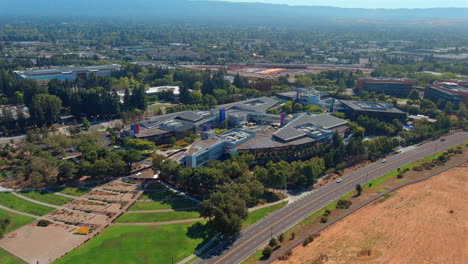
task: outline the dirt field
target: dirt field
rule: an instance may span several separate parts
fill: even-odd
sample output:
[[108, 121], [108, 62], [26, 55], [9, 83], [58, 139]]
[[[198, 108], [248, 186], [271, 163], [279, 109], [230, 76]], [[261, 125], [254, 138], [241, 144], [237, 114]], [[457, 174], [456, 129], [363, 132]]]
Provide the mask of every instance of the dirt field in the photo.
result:
[[290, 260], [273, 262], [278, 264], [287, 263], [295, 264], [302, 263], [409, 263], [468, 263], [468, 207], [468, 197], [466, 193], [468, 185], [468, 167], [457, 167], [440, 174], [420, 183], [408, 186], [394, 193], [388, 198], [384, 198], [362, 209], [327, 229], [313, 242], [306, 247], [300, 246], [294, 249]]

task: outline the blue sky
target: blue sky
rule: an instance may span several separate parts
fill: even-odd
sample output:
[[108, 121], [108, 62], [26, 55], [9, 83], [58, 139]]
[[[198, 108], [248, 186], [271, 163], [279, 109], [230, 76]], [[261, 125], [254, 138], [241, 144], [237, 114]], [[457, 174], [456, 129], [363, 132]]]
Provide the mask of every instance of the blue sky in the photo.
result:
[[361, 8], [421, 8], [444, 7], [468, 7], [468, 0], [447, 0], [443, 1], [439, 0], [369, 0], [217, 0], [220, 1], [243, 2], [250, 2], [273, 3], [278, 4], [301, 5], [333, 6], [337, 7], [354, 8], [354, 7]]

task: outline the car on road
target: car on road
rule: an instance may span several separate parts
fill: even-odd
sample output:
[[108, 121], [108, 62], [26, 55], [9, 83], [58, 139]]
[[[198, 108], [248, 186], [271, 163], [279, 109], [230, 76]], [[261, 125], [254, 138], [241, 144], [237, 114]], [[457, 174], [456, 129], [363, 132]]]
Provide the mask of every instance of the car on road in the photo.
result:
[[380, 162], [385, 163], [388, 161], [385, 159], [384, 159]]
[[337, 183], [341, 183], [343, 181], [342, 178], [340, 178], [336, 180]]
[[447, 139], [445, 138], [441, 138], [440, 141], [445, 141]]

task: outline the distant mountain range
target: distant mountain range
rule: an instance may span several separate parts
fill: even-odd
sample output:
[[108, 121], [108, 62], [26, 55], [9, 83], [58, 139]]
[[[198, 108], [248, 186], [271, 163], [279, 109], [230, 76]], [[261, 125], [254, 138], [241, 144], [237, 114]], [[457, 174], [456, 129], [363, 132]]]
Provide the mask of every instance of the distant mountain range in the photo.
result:
[[13, 0], [3, 0], [4, 4], [0, 10], [0, 18], [16, 16], [27, 17], [61, 17], [66, 18], [74, 17], [105, 18], [141, 20], [149, 20], [161, 22], [245, 24], [259, 25], [307, 25], [325, 23], [334, 23], [343, 24], [352, 23], [385, 24], [412, 24], [416, 23], [441, 25], [466, 24], [468, 20], [468, 8], [399, 9], [373, 9], [306, 6], [293, 6], [273, 4], [247, 3], [237, 3], [217, 1], [164, 0], [23, 0], [19, 1]]

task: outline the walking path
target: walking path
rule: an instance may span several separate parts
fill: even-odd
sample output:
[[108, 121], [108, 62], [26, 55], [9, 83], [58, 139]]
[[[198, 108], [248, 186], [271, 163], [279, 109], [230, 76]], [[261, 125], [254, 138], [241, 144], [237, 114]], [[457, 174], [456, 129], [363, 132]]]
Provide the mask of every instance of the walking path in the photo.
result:
[[187, 223], [199, 221], [204, 220], [204, 218], [193, 218], [195, 219], [190, 219], [178, 220], [162, 222], [153, 222], [135, 223], [112, 223], [112, 225], [119, 226], [154, 226], [161, 225], [172, 224]]
[[2, 209], [8, 211], [25, 216], [26, 216], [37, 219], [44, 219], [44, 218], [39, 216], [27, 213], [20, 211], [18, 211], [14, 209], [1, 205], [0, 204], [0, 209]]
[[185, 193], [176, 189], [169, 185], [161, 181], [159, 181], [160, 183], [166, 187], [174, 192], [175, 192], [182, 195], [188, 199], [189, 199], [198, 203], [201, 203], [201, 201], [188, 195]]
[[36, 200], [30, 198], [22, 195], [16, 192], [14, 192], [10, 193], [18, 197], [19, 198], [23, 199], [27, 201], [41, 205], [48, 207], [51, 207], [57, 209], [70, 209], [62, 206], [59, 206], [46, 203]]
[[197, 207], [190, 207], [188, 208], [171, 209], [167, 209], [151, 210], [136, 210], [134, 211], [130, 210], [127, 212], [132, 213], [156, 213], [165, 212], [182, 211], [187, 211], [197, 209]]
[[180, 261], [176, 264], [184, 264], [188, 262], [199, 255], [208, 248], [218, 239], [218, 235], [215, 235], [202, 247], [195, 252], [195, 253]]
[[290, 199], [291, 198], [286, 198], [275, 202], [262, 205], [250, 208], [248, 208], [248, 210], [249, 212], [253, 212], [260, 209], [268, 207], [284, 202], [288, 201], [289, 203]]

